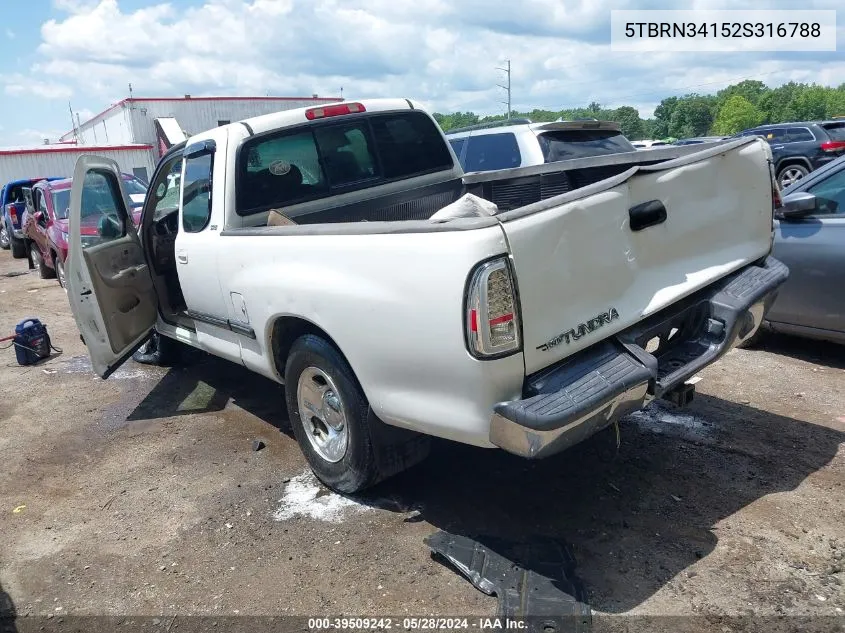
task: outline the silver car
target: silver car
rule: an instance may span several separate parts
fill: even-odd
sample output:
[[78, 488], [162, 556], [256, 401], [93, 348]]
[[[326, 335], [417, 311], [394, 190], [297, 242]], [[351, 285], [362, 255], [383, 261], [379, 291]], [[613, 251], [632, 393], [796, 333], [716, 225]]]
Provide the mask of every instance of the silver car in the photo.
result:
[[776, 212], [775, 240], [773, 256], [788, 266], [790, 275], [766, 316], [767, 326], [775, 331], [845, 344], [845, 157], [841, 157], [808, 175], [783, 191], [781, 208]]

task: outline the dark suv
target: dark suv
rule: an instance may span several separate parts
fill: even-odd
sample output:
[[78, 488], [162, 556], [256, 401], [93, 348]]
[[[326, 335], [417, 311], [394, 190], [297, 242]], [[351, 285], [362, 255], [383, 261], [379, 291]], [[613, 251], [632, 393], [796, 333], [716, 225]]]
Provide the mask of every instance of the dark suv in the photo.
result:
[[782, 188], [789, 186], [815, 169], [845, 154], [845, 120], [833, 120], [832, 121], [798, 122], [764, 125], [741, 132], [738, 136], [760, 135], [768, 141], [772, 150], [777, 178]]

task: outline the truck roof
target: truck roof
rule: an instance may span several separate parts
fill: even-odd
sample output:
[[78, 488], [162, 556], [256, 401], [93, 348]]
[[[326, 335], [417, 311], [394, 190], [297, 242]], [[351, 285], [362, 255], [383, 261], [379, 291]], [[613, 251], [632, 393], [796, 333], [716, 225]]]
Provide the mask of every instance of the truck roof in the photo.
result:
[[333, 106], [360, 104], [365, 112], [385, 112], [389, 111], [422, 109], [420, 104], [408, 99], [396, 98], [389, 98], [385, 99], [367, 99], [315, 105], [258, 116], [234, 123], [228, 125], [238, 125], [247, 124], [255, 134], [264, 132], [307, 123], [313, 120], [306, 116], [306, 112], [329, 109]]

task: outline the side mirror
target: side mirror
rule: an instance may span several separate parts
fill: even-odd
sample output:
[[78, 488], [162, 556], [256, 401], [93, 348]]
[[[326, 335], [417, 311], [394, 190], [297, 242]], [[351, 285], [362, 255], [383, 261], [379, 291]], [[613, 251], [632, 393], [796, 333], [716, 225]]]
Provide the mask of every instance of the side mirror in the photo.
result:
[[814, 194], [806, 192], [795, 192], [784, 197], [781, 206], [778, 210], [777, 216], [782, 219], [797, 219], [808, 215], [817, 210], [817, 199]]

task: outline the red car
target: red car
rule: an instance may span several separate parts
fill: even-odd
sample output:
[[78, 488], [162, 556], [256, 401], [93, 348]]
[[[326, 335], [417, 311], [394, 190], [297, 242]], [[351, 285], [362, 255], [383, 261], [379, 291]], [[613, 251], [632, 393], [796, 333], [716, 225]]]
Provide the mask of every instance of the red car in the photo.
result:
[[[26, 209], [23, 216], [22, 225], [31, 268], [37, 268], [42, 279], [57, 277], [60, 285], [65, 288], [64, 266], [68, 251], [68, 216], [70, 203], [71, 179], [49, 181], [42, 180], [29, 189], [25, 189]], [[94, 244], [101, 239], [99, 232], [100, 221], [109, 211], [98, 204], [98, 200], [89, 199], [89, 211], [83, 210], [83, 220], [81, 230], [83, 244]], [[133, 223], [138, 227], [147, 186], [133, 176], [124, 173], [124, 185], [132, 203]]]

